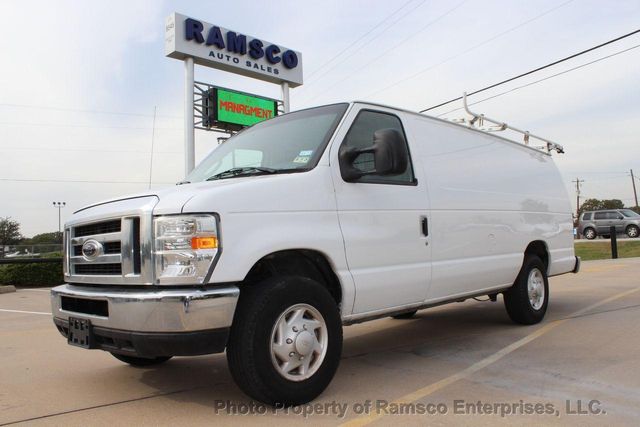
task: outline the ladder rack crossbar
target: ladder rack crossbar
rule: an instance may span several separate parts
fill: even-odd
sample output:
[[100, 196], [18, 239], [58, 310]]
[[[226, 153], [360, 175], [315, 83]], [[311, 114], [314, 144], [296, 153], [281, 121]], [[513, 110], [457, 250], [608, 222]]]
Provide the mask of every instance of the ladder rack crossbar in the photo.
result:
[[523, 135], [525, 145], [529, 146], [529, 142], [531, 138], [536, 139], [545, 143], [544, 147], [531, 147], [534, 148], [539, 148], [546, 149], [547, 153], [549, 153], [553, 150], [559, 153], [564, 153], [564, 149], [563, 146], [550, 140], [512, 126], [506, 123], [488, 117], [483, 114], [472, 112], [469, 108], [467, 101], [466, 91], [463, 95], [463, 104], [466, 112], [473, 117], [469, 122], [470, 127], [475, 125], [482, 126], [483, 122], [487, 121], [497, 126], [498, 127], [490, 131], [500, 131], [508, 129]]

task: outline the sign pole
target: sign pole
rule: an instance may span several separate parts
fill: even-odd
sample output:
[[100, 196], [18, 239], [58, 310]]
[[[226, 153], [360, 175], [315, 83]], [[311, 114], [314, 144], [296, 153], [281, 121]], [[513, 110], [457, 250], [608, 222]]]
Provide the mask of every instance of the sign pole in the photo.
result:
[[289, 90], [289, 83], [287, 82], [282, 82], [281, 86], [282, 90], [283, 109], [285, 114], [290, 112]]
[[185, 69], [185, 91], [184, 120], [185, 142], [185, 178], [195, 167], [195, 138], [194, 115], [194, 61], [192, 57], [187, 57], [184, 59]]

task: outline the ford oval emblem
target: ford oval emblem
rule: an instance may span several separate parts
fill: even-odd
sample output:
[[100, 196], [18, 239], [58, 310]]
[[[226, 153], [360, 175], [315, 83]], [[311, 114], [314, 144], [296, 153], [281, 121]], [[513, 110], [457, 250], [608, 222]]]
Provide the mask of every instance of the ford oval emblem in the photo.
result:
[[82, 246], [82, 254], [85, 259], [90, 260], [94, 260], [103, 253], [103, 248], [102, 244], [94, 240], [87, 240]]

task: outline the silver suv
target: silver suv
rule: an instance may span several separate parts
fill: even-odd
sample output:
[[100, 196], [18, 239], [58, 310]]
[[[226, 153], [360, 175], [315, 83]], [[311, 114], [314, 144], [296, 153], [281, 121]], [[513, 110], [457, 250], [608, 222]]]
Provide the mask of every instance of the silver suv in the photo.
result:
[[586, 211], [581, 214], [579, 219], [578, 232], [586, 238], [590, 240], [594, 239], [599, 235], [606, 237], [610, 237], [610, 227], [615, 226], [617, 235], [624, 233], [631, 238], [637, 238], [640, 234], [640, 214], [628, 209], [618, 209], [614, 210]]

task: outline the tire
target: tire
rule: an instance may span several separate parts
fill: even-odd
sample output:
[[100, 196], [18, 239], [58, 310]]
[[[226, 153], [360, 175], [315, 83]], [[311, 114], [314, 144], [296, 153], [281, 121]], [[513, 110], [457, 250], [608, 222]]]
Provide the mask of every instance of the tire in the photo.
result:
[[146, 367], [160, 364], [165, 362], [169, 360], [173, 356], [164, 356], [152, 358], [146, 358], [124, 355], [119, 354], [115, 353], [111, 353], [113, 357], [119, 360], [135, 367]]
[[[259, 283], [242, 287], [227, 347], [227, 358], [231, 374], [240, 389], [253, 399], [274, 406], [290, 406], [304, 404], [319, 396], [331, 382], [339, 364], [342, 348], [342, 324], [337, 304], [327, 289], [314, 280], [296, 276], [273, 277]], [[289, 364], [294, 364], [294, 369], [288, 368]], [[298, 363], [305, 358], [308, 362]]]
[[[548, 280], [544, 263], [536, 256], [530, 255], [526, 255], [521, 269], [513, 285], [508, 291], [504, 292], [504, 299], [506, 310], [511, 320], [516, 323], [528, 325], [539, 323], [544, 317], [547, 309], [549, 298], [549, 293]], [[531, 293], [528, 289], [532, 288]]]
[[587, 228], [583, 231], [583, 235], [586, 239], [591, 240], [595, 239], [597, 236], [596, 232], [595, 231], [593, 228]]
[[413, 311], [408, 312], [392, 316], [392, 318], [401, 320], [408, 319], [412, 318], [417, 312], [417, 310], [413, 310]]
[[629, 225], [626, 229], [626, 233], [629, 238], [637, 238], [640, 234], [640, 230], [638, 227], [638, 226], [633, 225]]

